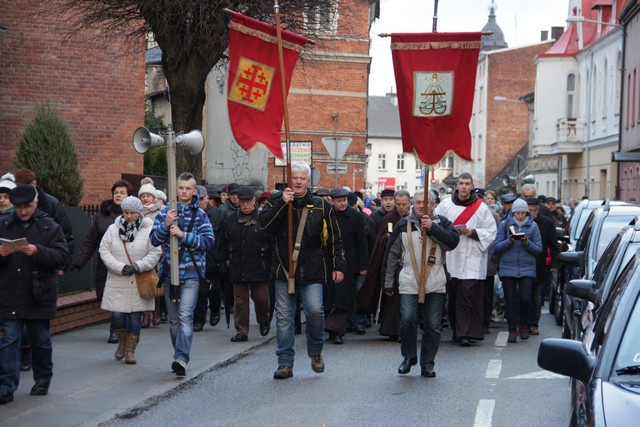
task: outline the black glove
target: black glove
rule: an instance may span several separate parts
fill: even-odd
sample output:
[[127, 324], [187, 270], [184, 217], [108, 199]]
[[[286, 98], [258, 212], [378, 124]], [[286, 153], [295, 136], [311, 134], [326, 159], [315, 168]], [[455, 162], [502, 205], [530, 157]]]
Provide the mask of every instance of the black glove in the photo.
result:
[[126, 276], [130, 276], [134, 274], [135, 272], [133, 266], [129, 265], [125, 265], [122, 270], [122, 275]]
[[136, 263], [133, 263], [132, 266], [134, 270], [135, 273], [140, 273], [140, 269]]

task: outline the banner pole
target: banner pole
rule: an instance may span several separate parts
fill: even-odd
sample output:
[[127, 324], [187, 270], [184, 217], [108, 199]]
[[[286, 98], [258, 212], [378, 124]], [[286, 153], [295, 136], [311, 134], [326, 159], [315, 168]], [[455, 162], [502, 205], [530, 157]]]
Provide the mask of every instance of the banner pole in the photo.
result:
[[438, 4], [438, 0], [435, 0], [434, 7], [434, 14], [433, 19], [432, 32], [437, 32], [437, 22], [438, 16], [437, 18]]
[[[280, 18], [279, 5], [277, 0], [274, 0], [274, 12], [276, 27], [277, 40], [279, 63], [279, 72], [281, 80], [281, 91], [283, 103], [286, 149], [286, 164], [287, 185], [292, 186], [292, 181], [290, 139], [290, 132], [288, 110], [286, 87], [286, 77], [284, 71], [284, 60], [283, 53], [282, 32]], [[288, 247], [289, 257], [288, 262], [289, 266], [288, 273], [288, 294], [295, 294], [295, 273], [293, 264], [293, 202], [289, 202], [287, 207], [288, 219], [287, 225], [288, 227]]]

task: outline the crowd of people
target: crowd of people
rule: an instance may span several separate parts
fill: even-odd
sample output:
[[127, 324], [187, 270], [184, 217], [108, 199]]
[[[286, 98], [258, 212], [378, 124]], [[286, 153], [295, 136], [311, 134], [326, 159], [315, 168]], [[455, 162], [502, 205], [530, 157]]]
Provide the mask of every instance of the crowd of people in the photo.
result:
[[[345, 188], [310, 188], [311, 171], [307, 163], [293, 163], [289, 186], [280, 191], [256, 192], [251, 188], [233, 183], [223, 188], [198, 186], [193, 175], [184, 172], [176, 179], [177, 210], [166, 205], [167, 196], [145, 177], [135, 197], [132, 184], [122, 179], [112, 184], [109, 198], [101, 203], [90, 230], [76, 254], [72, 229], [57, 199], [39, 189], [32, 171], [22, 170], [0, 177], [0, 256], [0, 403], [11, 402], [22, 371], [34, 370], [32, 395], [47, 395], [53, 372], [50, 320], [55, 318], [58, 274], [84, 267], [94, 255], [98, 256], [95, 289], [102, 308], [112, 313], [107, 342], [117, 344], [115, 359], [133, 365], [142, 329], [168, 322], [174, 354], [170, 369], [179, 377], [185, 377], [194, 333], [203, 330], [207, 317], [212, 328], [220, 322], [222, 308], [233, 315], [235, 330], [231, 342], [243, 342], [249, 339], [251, 299], [261, 337], [268, 335], [275, 317], [277, 368], [273, 375], [276, 380], [293, 377], [295, 336], [305, 330], [307, 351], [313, 372], [322, 373], [326, 367], [322, 353], [325, 342], [344, 345], [346, 333], [365, 334], [375, 323], [379, 334], [401, 344], [399, 374], [407, 374], [419, 361], [422, 377], [435, 378], [435, 362], [443, 327], [451, 327], [454, 342], [472, 348], [488, 334], [495, 311], [496, 274], [504, 291], [509, 344], [539, 334], [538, 323], [549, 280], [557, 269], [556, 227], [566, 228], [567, 221], [554, 198], [537, 197], [534, 185], [524, 185], [519, 196], [475, 189], [471, 174], [460, 173], [454, 193], [441, 201], [438, 192], [385, 189], [375, 196]], [[165, 296], [154, 298], [139, 295], [137, 275], [156, 270]], [[171, 274], [172, 254], [169, 242], [176, 237], [178, 274]], [[417, 334], [422, 329], [421, 349], [418, 357]]]

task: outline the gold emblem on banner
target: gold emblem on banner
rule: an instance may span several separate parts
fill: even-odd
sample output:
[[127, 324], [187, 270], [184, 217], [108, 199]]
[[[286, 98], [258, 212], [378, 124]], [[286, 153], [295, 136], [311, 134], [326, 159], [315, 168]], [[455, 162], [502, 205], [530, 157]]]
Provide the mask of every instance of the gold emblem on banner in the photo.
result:
[[243, 57], [241, 57], [239, 61], [235, 78], [229, 94], [229, 99], [240, 104], [262, 111], [264, 111], [266, 107], [273, 77], [275, 72], [274, 68], [251, 60]]
[[439, 71], [421, 71], [414, 73], [413, 115], [417, 117], [441, 117], [451, 115], [453, 103], [454, 83], [454, 71], [445, 72]]

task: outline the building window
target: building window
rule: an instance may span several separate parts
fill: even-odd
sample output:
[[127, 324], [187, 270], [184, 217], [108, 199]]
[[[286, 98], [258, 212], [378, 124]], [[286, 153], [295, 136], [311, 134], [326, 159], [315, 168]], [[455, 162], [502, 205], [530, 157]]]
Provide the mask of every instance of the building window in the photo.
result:
[[594, 63], [591, 78], [591, 103], [590, 120], [595, 121], [596, 116], [597, 102], [598, 87], [597, 82], [597, 68]]
[[405, 157], [404, 153], [397, 155], [397, 170], [400, 171], [404, 171], [405, 169]]
[[378, 157], [378, 170], [382, 170], [380, 171], [386, 170], [386, 154], [379, 154]]
[[609, 85], [608, 78], [608, 61], [605, 59], [604, 71], [603, 88], [602, 117], [605, 118], [607, 117], [609, 101], [608, 103], [608, 93], [609, 93], [608, 89]]
[[620, 98], [621, 92], [622, 70], [622, 56], [620, 52], [618, 52], [618, 56], [616, 69], [615, 92], [615, 100], [614, 102], [615, 114], [618, 115], [620, 114]]
[[631, 75], [629, 72], [628, 77], [628, 82], [626, 90], [627, 90], [627, 94], [626, 115], [626, 128], [628, 128], [630, 123], [630, 111], [631, 103], [630, 105], [631, 95], [630, 87], [631, 85]]
[[574, 106], [575, 84], [575, 74], [572, 73], [567, 76], [567, 86], [566, 88], [567, 92], [566, 118], [570, 120], [575, 118], [574, 111]]
[[308, 12], [304, 14], [305, 27], [310, 35], [332, 35], [337, 32], [338, 20], [338, 10], [339, 2], [335, 2], [328, 8], [325, 3], [319, 4], [315, 1], [306, 1], [306, 7]]
[[446, 169], [453, 169], [453, 155], [451, 154], [446, 154], [441, 161], [441, 168]]
[[636, 69], [634, 69], [633, 74], [633, 82], [632, 97], [632, 101], [631, 122], [631, 126], [634, 126], [634, 119], [636, 116], [636, 84], [637, 78]]

